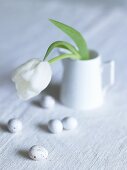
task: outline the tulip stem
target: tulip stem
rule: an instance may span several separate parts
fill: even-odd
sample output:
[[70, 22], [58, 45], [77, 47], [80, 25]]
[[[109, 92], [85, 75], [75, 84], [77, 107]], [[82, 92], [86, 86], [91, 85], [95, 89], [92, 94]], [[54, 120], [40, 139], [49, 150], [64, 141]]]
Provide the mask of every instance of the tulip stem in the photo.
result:
[[80, 59], [78, 55], [70, 54], [64, 54], [60, 55], [54, 58], [49, 60], [48, 62], [51, 64], [59, 60], [69, 58], [76, 59]]

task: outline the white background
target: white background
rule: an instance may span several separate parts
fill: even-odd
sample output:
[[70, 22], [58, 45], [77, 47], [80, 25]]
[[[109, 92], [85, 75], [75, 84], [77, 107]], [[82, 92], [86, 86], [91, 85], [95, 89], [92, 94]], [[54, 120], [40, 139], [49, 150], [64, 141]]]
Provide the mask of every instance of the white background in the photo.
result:
[[[82, 0], [58, 0], [54, 1], [46, 0], [8, 0], [4, 1], [0, 0], [0, 170], [36, 170], [85, 170], [127, 170], [127, 164], [127, 87], [127, 23], [127, 5], [126, 1], [107, 0], [103, 1], [99, 0], [92, 0], [88, 1]], [[14, 68], [31, 58], [39, 58], [43, 57], [48, 46], [52, 41], [67, 39], [67, 37], [63, 34], [48, 21], [48, 18], [53, 18], [70, 25], [81, 31], [88, 43], [89, 48], [96, 49], [102, 56], [102, 60], [114, 59], [116, 63], [116, 81], [115, 86], [110, 89], [106, 96], [104, 106], [98, 109], [91, 111], [80, 112], [64, 107], [58, 102], [53, 111], [44, 110], [39, 104], [41, 100], [41, 95], [31, 101], [23, 102], [17, 98], [15, 88], [11, 81], [11, 75]], [[65, 131], [59, 135], [50, 134], [47, 130], [47, 122], [52, 118], [62, 119], [65, 116], [74, 115], [77, 119], [79, 123], [79, 127], [75, 130], [71, 132]], [[49, 150], [49, 158], [47, 161], [35, 162], [29, 159], [27, 153], [28, 149], [35, 144], [42, 144]], [[12, 117], [16, 117], [22, 120], [24, 128], [22, 134], [14, 135], [9, 133], [6, 128], [7, 121]], [[54, 74], [52, 82], [60, 83], [63, 69], [60, 61], [53, 65]], [[57, 99], [59, 92], [59, 85], [52, 85], [46, 91]], [[50, 57], [55, 56], [55, 51]]]

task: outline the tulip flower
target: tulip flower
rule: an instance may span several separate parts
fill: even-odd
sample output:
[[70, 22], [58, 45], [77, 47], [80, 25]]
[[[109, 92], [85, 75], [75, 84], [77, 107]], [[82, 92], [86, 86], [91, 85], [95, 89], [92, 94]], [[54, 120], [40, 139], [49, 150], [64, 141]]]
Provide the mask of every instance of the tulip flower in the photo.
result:
[[[50, 65], [51, 64], [59, 60], [65, 59], [66, 58], [70, 58], [76, 60], [88, 60], [89, 58], [89, 51], [87, 47], [87, 45], [83, 37], [78, 31], [71, 27], [60, 22], [50, 19], [50, 20], [54, 25], [60, 29], [66, 34], [73, 40], [77, 47], [76, 47], [69, 43], [65, 41], [56, 41], [54, 42], [49, 46], [43, 59], [43, 61], [39, 59], [34, 59], [30, 60], [16, 69], [13, 75], [12, 79], [15, 84], [18, 94], [19, 97], [24, 100], [27, 100], [37, 95], [46, 88], [51, 80], [52, 73]], [[63, 53], [60, 55], [47, 61], [46, 60], [48, 56], [54, 48], [62, 48], [69, 51], [69, 53]]]
[[49, 63], [45, 61], [41, 61], [40, 59], [31, 59], [17, 68], [14, 73], [12, 77], [12, 80], [15, 84], [17, 91], [19, 97], [24, 100], [27, 100], [35, 96], [36, 96], [42, 91], [46, 88], [51, 80], [52, 73], [51, 68]]

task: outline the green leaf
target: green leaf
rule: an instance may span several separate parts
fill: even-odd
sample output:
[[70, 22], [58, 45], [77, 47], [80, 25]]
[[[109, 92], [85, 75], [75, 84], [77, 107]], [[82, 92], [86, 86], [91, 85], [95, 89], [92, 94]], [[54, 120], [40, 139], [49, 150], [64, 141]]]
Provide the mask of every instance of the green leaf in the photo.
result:
[[50, 53], [54, 48], [62, 48], [68, 50], [74, 54], [80, 59], [80, 56], [78, 52], [75, 47], [70, 44], [70, 43], [63, 41], [55, 41], [57, 42], [53, 42], [48, 48], [43, 60], [45, 60]]
[[79, 32], [73, 28], [60, 22], [56, 21], [52, 19], [49, 19], [51, 22], [65, 33], [74, 41], [77, 46], [79, 50], [79, 55], [80, 53], [81, 59], [85, 60], [88, 59], [89, 59], [89, 51], [87, 47], [87, 45], [83, 37], [80, 33], [81, 32]]
[[54, 58], [49, 60], [48, 62], [51, 64], [59, 60], [60, 60], [68, 58], [77, 59], [77, 56], [73, 54], [64, 54], [60, 55]]

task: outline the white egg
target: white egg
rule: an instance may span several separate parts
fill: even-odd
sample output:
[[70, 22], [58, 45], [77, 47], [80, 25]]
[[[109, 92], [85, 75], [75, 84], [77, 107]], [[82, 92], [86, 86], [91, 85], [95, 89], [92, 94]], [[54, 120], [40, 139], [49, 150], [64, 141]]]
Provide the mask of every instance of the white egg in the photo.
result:
[[44, 97], [42, 101], [42, 106], [45, 108], [49, 109], [54, 107], [55, 105], [55, 99], [51, 96], [48, 95]]
[[59, 120], [53, 119], [49, 121], [48, 124], [48, 128], [50, 131], [50, 132], [54, 133], [58, 133], [62, 132], [63, 128], [62, 122]]
[[22, 122], [20, 120], [13, 118], [14, 119], [10, 119], [8, 122], [8, 128], [10, 132], [14, 133], [18, 132], [22, 130]]
[[37, 161], [47, 159], [48, 157], [48, 153], [47, 148], [46, 150], [43, 146], [39, 145], [35, 145], [30, 148], [28, 153], [30, 158]]
[[71, 130], [76, 128], [78, 124], [77, 120], [75, 119], [77, 118], [71, 117], [66, 117], [62, 120], [63, 126], [63, 128], [67, 130]]

